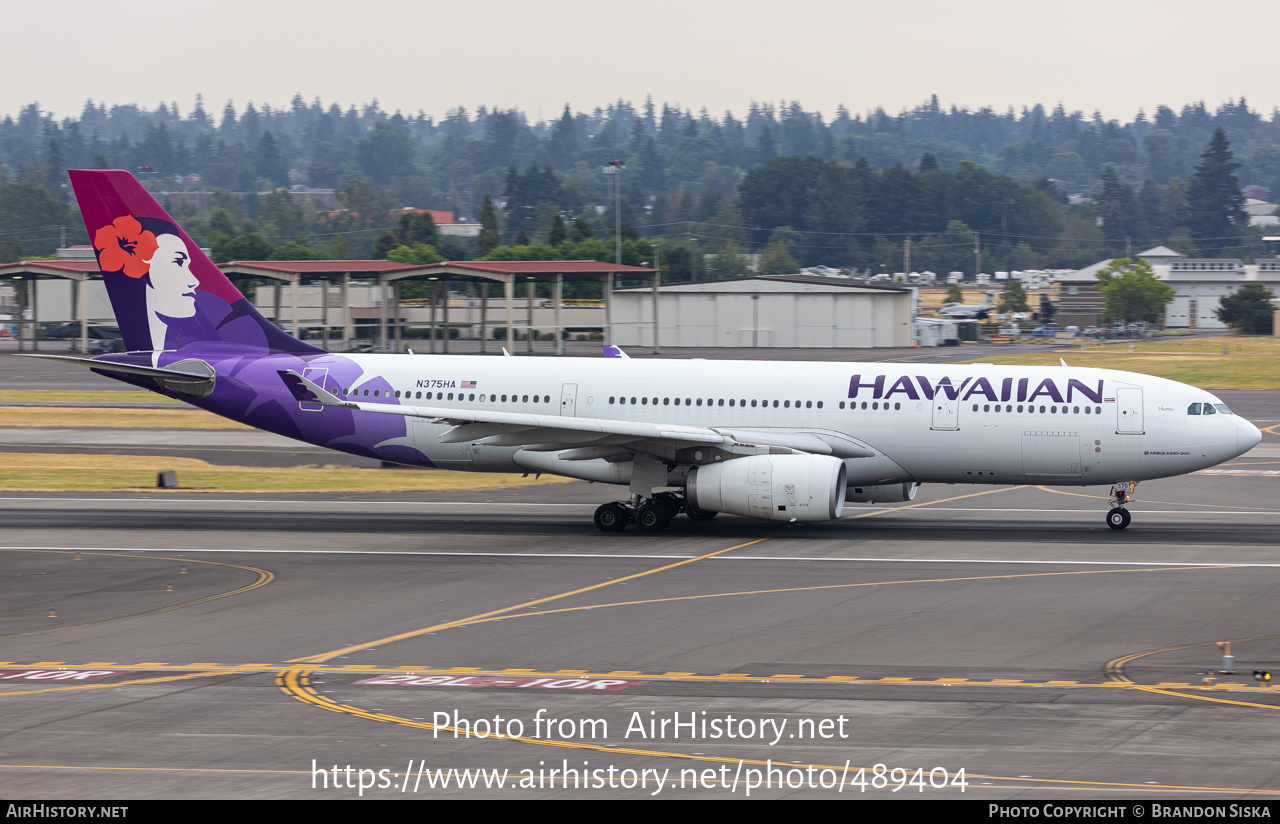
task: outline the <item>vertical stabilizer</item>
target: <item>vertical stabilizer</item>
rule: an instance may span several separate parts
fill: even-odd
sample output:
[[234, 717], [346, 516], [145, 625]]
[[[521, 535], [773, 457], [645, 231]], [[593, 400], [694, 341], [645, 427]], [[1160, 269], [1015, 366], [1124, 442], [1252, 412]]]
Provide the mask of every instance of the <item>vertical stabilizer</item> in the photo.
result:
[[311, 353], [323, 351], [292, 338], [263, 317], [130, 173], [118, 170], [70, 170], [69, 174], [126, 347], [131, 351], [245, 351]]

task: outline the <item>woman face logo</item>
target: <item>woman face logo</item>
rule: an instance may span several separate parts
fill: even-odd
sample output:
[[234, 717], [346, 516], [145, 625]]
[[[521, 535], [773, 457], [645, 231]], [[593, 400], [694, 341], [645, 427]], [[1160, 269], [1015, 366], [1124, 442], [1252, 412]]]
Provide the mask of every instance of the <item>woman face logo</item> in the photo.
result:
[[155, 314], [173, 318], [186, 318], [196, 314], [195, 294], [199, 281], [190, 269], [190, 255], [181, 238], [173, 234], [163, 234], [156, 237], [157, 247], [155, 254], [146, 262], [149, 266], [148, 308]]

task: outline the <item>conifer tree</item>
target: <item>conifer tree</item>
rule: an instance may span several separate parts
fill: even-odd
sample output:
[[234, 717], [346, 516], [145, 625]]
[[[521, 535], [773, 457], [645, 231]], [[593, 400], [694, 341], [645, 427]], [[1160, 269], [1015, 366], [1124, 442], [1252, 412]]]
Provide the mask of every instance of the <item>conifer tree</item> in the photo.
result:
[[1235, 172], [1240, 164], [1235, 162], [1224, 132], [1219, 126], [1215, 131], [1207, 149], [1201, 156], [1201, 162], [1190, 179], [1187, 191], [1188, 211], [1188, 227], [1202, 253], [1209, 256], [1219, 256], [1225, 247], [1239, 244], [1243, 230], [1248, 224], [1248, 217], [1243, 208], [1243, 198]]
[[480, 219], [481, 227], [481, 232], [478, 238], [478, 256], [482, 258], [501, 245], [497, 214], [490, 195], [486, 194], [483, 202]]

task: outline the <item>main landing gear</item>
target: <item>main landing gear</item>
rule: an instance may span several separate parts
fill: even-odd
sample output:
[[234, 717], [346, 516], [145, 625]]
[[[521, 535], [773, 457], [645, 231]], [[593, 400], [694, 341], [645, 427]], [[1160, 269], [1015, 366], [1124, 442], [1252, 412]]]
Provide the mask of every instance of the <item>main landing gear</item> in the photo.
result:
[[1109, 527], [1114, 530], [1122, 530], [1128, 527], [1131, 521], [1131, 515], [1128, 510], [1124, 508], [1124, 504], [1133, 500], [1133, 494], [1136, 487], [1136, 482], [1121, 482], [1114, 485], [1112, 489], [1111, 501], [1113, 508], [1108, 512], [1106, 520]]
[[709, 520], [716, 516], [716, 512], [696, 509], [681, 493], [661, 492], [648, 499], [642, 499], [637, 496], [632, 500], [606, 503], [597, 508], [594, 517], [595, 526], [602, 531], [609, 532], [621, 531], [633, 521], [641, 532], [659, 532], [665, 529], [673, 518], [683, 512], [692, 520]]

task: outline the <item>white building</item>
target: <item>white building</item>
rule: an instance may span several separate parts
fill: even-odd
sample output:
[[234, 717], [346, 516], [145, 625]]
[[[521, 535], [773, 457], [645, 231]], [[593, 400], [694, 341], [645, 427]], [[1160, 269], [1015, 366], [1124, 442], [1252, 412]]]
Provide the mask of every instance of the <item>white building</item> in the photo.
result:
[[[1165, 326], [1169, 328], [1222, 329], [1227, 327], [1215, 316], [1222, 297], [1231, 294], [1244, 283], [1260, 282], [1280, 296], [1280, 259], [1261, 259], [1255, 264], [1246, 264], [1237, 258], [1191, 258], [1161, 245], [1136, 255], [1150, 263], [1157, 277], [1175, 288], [1176, 296], [1166, 309]], [[1060, 278], [1061, 290], [1057, 321], [1064, 325], [1092, 325], [1102, 323], [1103, 298], [1096, 288], [1096, 273], [1112, 262], [1109, 258]]]
[[[793, 275], [789, 276], [763, 276], [663, 285], [659, 291], [660, 343], [665, 346], [710, 347], [848, 348], [909, 347], [912, 343], [912, 321], [916, 314], [917, 290], [909, 286], [875, 283], [860, 280]], [[619, 346], [653, 346], [654, 295], [651, 286], [613, 290], [613, 339]]]

